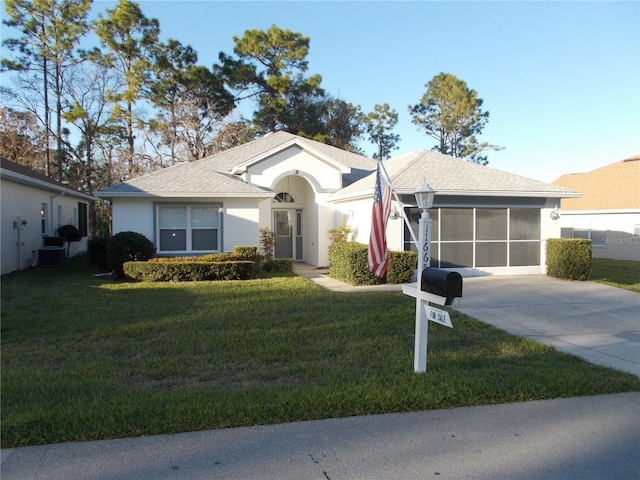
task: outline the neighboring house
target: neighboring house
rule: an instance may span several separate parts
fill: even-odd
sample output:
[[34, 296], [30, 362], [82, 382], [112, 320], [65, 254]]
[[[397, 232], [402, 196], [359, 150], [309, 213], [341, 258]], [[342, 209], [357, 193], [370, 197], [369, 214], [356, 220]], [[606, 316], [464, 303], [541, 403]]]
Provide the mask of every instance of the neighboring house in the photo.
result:
[[563, 175], [553, 182], [555, 185], [581, 192], [583, 198], [568, 198], [561, 201], [562, 214], [561, 219], [562, 237], [573, 238], [586, 238], [592, 241], [593, 257], [640, 261], [640, 154], [626, 159], [588, 172]]
[[[159, 255], [190, 255], [232, 250], [235, 245], [260, 245], [260, 228], [269, 228], [276, 233], [275, 257], [305, 262], [314, 266], [328, 266], [329, 230], [346, 224], [357, 228], [357, 241], [368, 243], [376, 164], [374, 160], [284, 132], [276, 132], [254, 141], [191, 163], [183, 163], [118, 184], [98, 192], [96, 196], [111, 200], [114, 232], [137, 231], [152, 240]], [[549, 216], [560, 199], [579, 195], [567, 189], [528, 179], [429, 151], [420, 151], [384, 162], [402, 203], [393, 202], [394, 218], [403, 207], [416, 228], [418, 215], [413, 194], [424, 178], [437, 191], [432, 216], [434, 220], [432, 265], [457, 269], [468, 275], [495, 273], [505, 274], [544, 273], [544, 239], [561, 235], [559, 223]], [[413, 249], [411, 237], [400, 218], [389, 221], [387, 233], [389, 248], [393, 250]]]
[[87, 250], [88, 204], [96, 198], [72, 189], [65, 185], [25, 167], [2, 158], [0, 171], [1, 185], [1, 273], [4, 274], [28, 268], [36, 263], [38, 250], [43, 247], [43, 237], [56, 235], [57, 228], [62, 225], [71, 224], [77, 227], [83, 235], [82, 241], [71, 243], [70, 255], [76, 255]]

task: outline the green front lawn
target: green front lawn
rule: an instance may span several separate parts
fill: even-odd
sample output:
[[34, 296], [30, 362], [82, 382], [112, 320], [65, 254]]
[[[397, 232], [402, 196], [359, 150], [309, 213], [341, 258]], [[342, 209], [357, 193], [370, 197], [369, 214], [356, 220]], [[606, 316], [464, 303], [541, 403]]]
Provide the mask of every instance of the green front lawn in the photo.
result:
[[592, 261], [592, 271], [590, 276], [590, 280], [596, 282], [640, 293], [640, 262], [636, 261], [628, 261], [604, 259], [594, 259]]
[[398, 292], [331, 293], [300, 277], [289, 276], [247, 281], [181, 283], [130, 283], [95, 277], [85, 258], [77, 258], [64, 268], [23, 272], [2, 277], [2, 368], [1, 403], [2, 447], [100, 439], [391, 412], [399, 412], [640, 390], [640, 378], [591, 364], [520, 337], [510, 335], [451, 310], [454, 330], [431, 323], [427, 374], [413, 374], [415, 300]]

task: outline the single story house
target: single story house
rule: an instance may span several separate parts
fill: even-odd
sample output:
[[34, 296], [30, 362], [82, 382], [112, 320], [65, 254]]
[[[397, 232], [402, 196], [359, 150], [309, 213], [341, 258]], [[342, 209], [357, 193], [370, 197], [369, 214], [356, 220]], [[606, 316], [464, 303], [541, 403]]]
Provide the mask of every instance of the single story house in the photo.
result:
[[1, 273], [4, 274], [25, 269], [36, 265], [38, 252], [43, 246], [43, 237], [56, 236], [58, 227], [69, 224], [76, 226], [83, 235], [83, 240], [71, 244], [70, 255], [74, 256], [87, 250], [88, 223], [88, 205], [96, 198], [71, 188], [29, 168], [1, 158], [0, 168], [1, 194]]
[[[329, 230], [345, 224], [357, 229], [357, 242], [368, 243], [376, 162], [369, 158], [284, 132], [276, 132], [259, 139], [191, 163], [183, 163], [114, 185], [95, 194], [112, 202], [113, 232], [134, 231], [143, 234], [155, 244], [158, 255], [192, 255], [232, 250], [235, 245], [260, 245], [260, 228], [270, 228], [276, 235], [275, 256], [319, 266], [328, 266]], [[560, 199], [579, 195], [571, 190], [503, 172], [429, 151], [419, 151], [383, 162], [397, 193], [386, 232], [390, 250], [414, 250], [410, 234], [399, 213], [403, 209], [416, 232], [419, 215], [413, 194], [424, 179], [437, 191], [431, 215], [434, 224], [432, 266], [457, 269], [466, 275], [545, 273], [545, 238], [560, 237], [560, 224], [551, 214]]]
[[561, 175], [553, 184], [578, 191], [584, 195], [580, 198], [562, 198], [560, 205], [562, 210], [561, 225], [561, 236], [568, 238], [586, 238], [591, 240], [594, 257], [611, 259], [640, 261], [640, 154], [587, 172]]

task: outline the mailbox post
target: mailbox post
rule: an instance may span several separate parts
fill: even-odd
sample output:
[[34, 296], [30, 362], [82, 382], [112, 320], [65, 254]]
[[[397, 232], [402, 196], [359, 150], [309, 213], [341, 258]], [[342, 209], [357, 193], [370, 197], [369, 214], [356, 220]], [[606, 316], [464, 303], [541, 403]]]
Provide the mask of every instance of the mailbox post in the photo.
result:
[[[428, 210], [433, 204], [435, 192], [425, 180], [415, 193], [417, 206], [422, 210], [419, 222], [419, 230], [417, 290], [421, 292], [423, 279], [422, 273], [425, 268], [430, 267], [431, 253], [431, 226], [432, 221], [429, 215]], [[415, 335], [414, 358], [414, 372], [419, 373], [426, 372], [427, 347], [428, 329], [428, 320], [424, 305], [420, 295], [416, 295], [416, 312]]]

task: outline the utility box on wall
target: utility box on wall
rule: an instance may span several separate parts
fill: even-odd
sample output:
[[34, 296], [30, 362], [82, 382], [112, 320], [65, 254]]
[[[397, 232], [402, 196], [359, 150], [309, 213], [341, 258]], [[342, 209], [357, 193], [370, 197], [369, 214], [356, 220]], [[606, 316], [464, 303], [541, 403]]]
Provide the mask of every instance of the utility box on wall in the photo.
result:
[[66, 263], [66, 251], [65, 247], [51, 246], [46, 246], [38, 249], [38, 267], [55, 267], [64, 266]]

